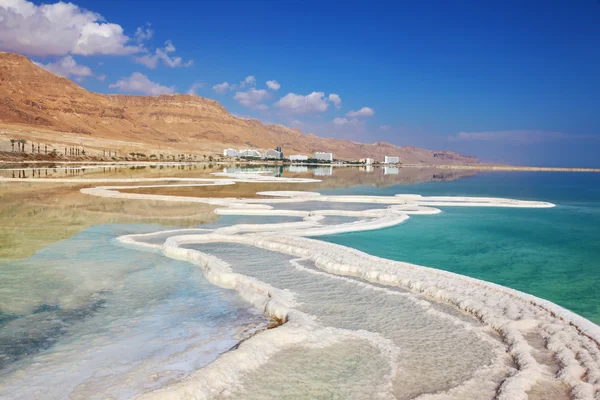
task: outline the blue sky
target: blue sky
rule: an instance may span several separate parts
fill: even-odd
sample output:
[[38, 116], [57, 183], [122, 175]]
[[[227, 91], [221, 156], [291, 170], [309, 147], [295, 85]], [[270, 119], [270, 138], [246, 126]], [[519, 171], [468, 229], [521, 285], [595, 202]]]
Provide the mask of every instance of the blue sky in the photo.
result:
[[[398, 2], [254, 1], [77, 1], [58, 17], [35, 1], [32, 5], [24, 0], [0, 0], [0, 14], [4, 6], [4, 19], [0, 18], [0, 49], [24, 53], [47, 68], [79, 81], [85, 88], [103, 93], [116, 92], [139, 94], [188, 91], [220, 101], [232, 114], [295, 127], [324, 136], [371, 142], [382, 140], [398, 144], [457, 151], [491, 161], [552, 166], [600, 166], [600, 0], [469, 2], [447, 1]], [[9, 21], [20, 20], [19, 30]]]

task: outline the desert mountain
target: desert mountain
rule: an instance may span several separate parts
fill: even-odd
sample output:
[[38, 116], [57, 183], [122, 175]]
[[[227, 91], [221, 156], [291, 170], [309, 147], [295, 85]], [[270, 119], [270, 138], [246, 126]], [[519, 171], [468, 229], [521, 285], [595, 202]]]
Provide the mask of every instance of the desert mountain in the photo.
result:
[[147, 153], [159, 151], [166, 154], [189, 153], [203, 154], [221, 153], [225, 147], [267, 149], [282, 145], [285, 154], [311, 154], [316, 151], [333, 152], [335, 157], [351, 160], [366, 157], [381, 160], [384, 155], [399, 156], [404, 163], [453, 164], [475, 163], [476, 159], [445, 151], [432, 151], [411, 147], [403, 147], [381, 142], [370, 144], [357, 143], [353, 141], [319, 137], [280, 125], [266, 125], [257, 120], [237, 118], [229, 113], [217, 101], [193, 95], [132, 96], [126, 95], [106, 95], [89, 92], [68, 79], [53, 74], [38, 66], [22, 55], [0, 52], [0, 126], [4, 132], [19, 133], [22, 138], [54, 145], [77, 143], [85, 143], [88, 149], [111, 149], [125, 151], [145, 149]]

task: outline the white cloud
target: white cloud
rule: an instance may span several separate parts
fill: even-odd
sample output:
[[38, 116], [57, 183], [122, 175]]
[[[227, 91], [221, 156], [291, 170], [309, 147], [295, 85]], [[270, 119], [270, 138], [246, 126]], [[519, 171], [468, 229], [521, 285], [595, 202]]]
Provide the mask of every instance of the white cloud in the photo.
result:
[[281, 85], [276, 81], [274, 80], [270, 80], [266, 82], [267, 87], [272, 90], [276, 91], [280, 89]]
[[352, 117], [371, 117], [375, 114], [374, 110], [369, 107], [364, 107], [357, 111], [351, 111], [346, 114], [347, 116]]
[[186, 94], [197, 95], [196, 91], [201, 88], [203, 88], [205, 84], [202, 82], [197, 82], [193, 84], [192, 84], [188, 90]]
[[342, 101], [339, 95], [337, 94], [331, 93], [333, 94], [329, 94], [328, 98], [334, 105], [336, 109], [340, 109], [341, 107], [341, 103]]
[[157, 83], [150, 81], [146, 76], [139, 72], [135, 72], [130, 77], [122, 79], [113, 84], [109, 85], [110, 88], [116, 88], [123, 92], [134, 92], [149, 95], [170, 94], [176, 92], [173, 86], [169, 87], [163, 86]]
[[73, 76], [82, 77], [88, 76], [92, 76], [92, 72], [89, 67], [78, 64], [72, 56], [68, 55], [52, 63], [45, 64], [35, 63], [39, 66], [57, 75], [65, 77]]
[[255, 77], [251, 75], [252, 76], [247, 76], [244, 81], [240, 82], [240, 87], [243, 88], [247, 85], [254, 86], [255, 86], [256, 82], [256, 78]]
[[106, 22], [101, 15], [81, 8], [71, 3], [42, 4], [38, 6], [26, 0], [2, 0], [0, 4], [0, 49], [37, 56], [77, 54], [82, 55], [104, 54], [109, 55], [119, 55], [135, 53], [144, 50], [140, 45], [132, 45], [129, 37], [124, 34], [123, 29], [120, 25]]
[[184, 63], [181, 57], [173, 57], [169, 56], [169, 53], [175, 52], [176, 48], [169, 39], [164, 43], [164, 48], [157, 48], [154, 55], [147, 54], [143, 56], [134, 58], [136, 62], [146, 66], [147, 67], [152, 69], [156, 68], [159, 60], [162, 60], [165, 65], [172, 68], [179, 67], [188, 67], [193, 64], [193, 60], [190, 60]]
[[359, 123], [359, 120], [355, 118], [351, 119], [337, 117], [333, 119], [332, 124], [340, 126], [350, 124], [355, 124]]
[[388, 131], [392, 129], [393, 128], [389, 125], [381, 125], [380, 128], [380, 130], [384, 131]]
[[227, 82], [222, 82], [224, 83], [217, 84], [212, 87], [212, 88], [215, 92], [219, 94], [223, 94], [227, 92], [229, 90], [231, 90], [232, 86]]
[[270, 94], [267, 90], [263, 89], [258, 90], [254, 88], [250, 88], [247, 92], [236, 92], [234, 99], [244, 106], [255, 109], [263, 110], [269, 107], [265, 106], [267, 105], [261, 104], [266, 100], [270, 98]]
[[97, 76], [97, 79], [100, 81], [104, 81], [106, 79], [106, 75], [104, 74]]
[[292, 93], [289, 93], [274, 104], [285, 112], [299, 114], [308, 113], [323, 112], [328, 109], [328, 105], [324, 92], [313, 92], [305, 96]]
[[152, 38], [153, 34], [154, 33], [152, 29], [150, 29], [150, 24], [148, 23], [146, 28], [142, 27], [138, 27], [134, 35], [134, 37], [135, 41], [141, 44], [143, 42]]

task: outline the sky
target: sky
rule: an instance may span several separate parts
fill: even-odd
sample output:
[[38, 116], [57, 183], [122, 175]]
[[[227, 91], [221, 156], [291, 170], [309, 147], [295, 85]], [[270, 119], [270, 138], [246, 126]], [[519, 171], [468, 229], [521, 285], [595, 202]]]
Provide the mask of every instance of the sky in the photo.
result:
[[382, 141], [437, 150], [451, 150], [487, 161], [527, 165], [600, 167], [600, 0], [542, 1], [357, 1], [267, 0], [155, 1], [77, 0], [73, 3], [0, 0], [0, 50], [24, 54], [46, 69], [72, 79], [89, 91], [154, 95], [165, 93], [191, 93], [218, 100], [234, 115], [293, 127], [319, 135], [370, 143]]

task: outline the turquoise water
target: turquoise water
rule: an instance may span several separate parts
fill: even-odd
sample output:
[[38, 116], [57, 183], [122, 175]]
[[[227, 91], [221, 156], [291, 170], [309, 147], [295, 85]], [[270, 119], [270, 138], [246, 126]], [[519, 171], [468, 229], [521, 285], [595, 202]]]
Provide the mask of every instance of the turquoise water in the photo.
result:
[[576, 173], [512, 173], [486, 173], [452, 182], [431, 182], [413, 185], [400, 185], [383, 188], [359, 187], [321, 192], [331, 194], [353, 194], [392, 195], [398, 193], [415, 193], [426, 195], [490, 196], [549, 201], [558, 205], [551, 209], [520, 209], [444, 207], [441, 214], [430, 216], [414, 216], [402, 225], [382, 230], [334, 235], [318, 238], [355, 248], [374, 255], [442, 269], [511, 287], [552, 301], [600, 324], [600, 174]]

